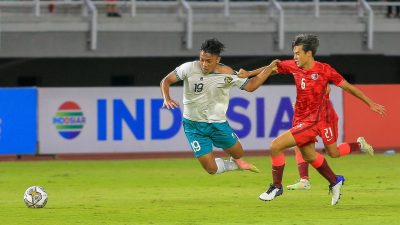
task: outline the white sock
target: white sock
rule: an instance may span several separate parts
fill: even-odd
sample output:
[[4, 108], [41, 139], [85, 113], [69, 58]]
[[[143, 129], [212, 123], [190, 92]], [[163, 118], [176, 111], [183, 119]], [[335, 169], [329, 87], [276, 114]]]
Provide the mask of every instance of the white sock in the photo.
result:
[[216, 174], [219, 174], [228, 171], [237, 170], [238, 168], [237, 164], [232, 160], [225, 160], [221, 158], [215, 158], [215, 161], [217, 165], [217, 169], [218, 167]]
[[215, 161], [217, 165], [217, 169], [218, 167], [216, 174], [218, 174], [222, 173], [226, 171], [225, 166], [224, 160], [221, 158], [215, 158]]
[[235, 159], [231, 157], [230, 160], [224, 160], [226, 170], [237, 170], [238, 168], [237, 164], [236, 163], [234, 160]]

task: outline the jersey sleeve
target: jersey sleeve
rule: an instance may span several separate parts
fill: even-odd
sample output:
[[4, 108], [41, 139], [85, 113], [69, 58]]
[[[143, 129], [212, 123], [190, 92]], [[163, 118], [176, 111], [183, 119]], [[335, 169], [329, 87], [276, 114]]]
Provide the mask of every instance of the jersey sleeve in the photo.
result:
[[283, 60], [285, 61], [281, 61], [277, 64], [278, 70], [278, 74], [286, 74], [290, 73], [291, 64], [293, 63], [293, 60]]
[[334, 85], [339, 86], [344, 80], [344, 79], [335, 69], [328, 65], [327, 64], [327, 69], [329, 73], [328, 72], [329, 76], [329, 81], [331, 81]]
[[251, 79], [247, 78], [241, 78], [237, 76], [238, 72], [237, 71], [233, 71], [233, 77], [232, 75], [234, 85], [236, 86], [242, 90], [243, 90], [245, 86], [248, 82]]
[[178, 80], [183, 80], [188, 77], [188, 74], [189, 76], [191, 69], [192, 71], [193, 62], [188, 62], [181, 65], [174, 70]]
[[249, 81], [249, 79], [247, 78], [241, 78], [237, 77], [235, 80], [235, 85], [241, 89], [243, 90], [245, 86]]

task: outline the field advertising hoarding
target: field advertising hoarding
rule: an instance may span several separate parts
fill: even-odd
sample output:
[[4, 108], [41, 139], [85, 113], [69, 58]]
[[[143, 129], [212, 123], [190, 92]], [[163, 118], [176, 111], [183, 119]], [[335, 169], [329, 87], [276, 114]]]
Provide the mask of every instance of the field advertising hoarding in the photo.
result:
[[[180, 103], [180, 109], [170, 110], [162, 108], [163, 101], [159, 87], [125, 87], [121, 88], [39, 88], [39, 131], [40, 153], [44, 154], [55, 153], [104, 153], [117, 152], [121, 153], [134, 152], [190, 151], [190, 147], [182, 128], [182, 87], [171, 87], [171, 96]], [[245, 149], [252, 150], [264, 150], [268, 148], [272, 140], [280, 134], [291, 127], [293, 112], [292, 105], [296, 99], [295, 87], [291, 85], [282, 85], [280, 86], [262, 86], [257, 91], [250, 93], [236, 88], [232, 89], [230, 97], [230, 105], [227, 112], [227, 119], [241, 141]], [[343, 117], [342, 92], [340, 88], [333, 87], [330, 96], [339, 117], [339, 138], [338, 142], [342, 142], [342, 133], [343, 127], [341, 122]], [[316, 147], [322, 147], [321, 140]]]

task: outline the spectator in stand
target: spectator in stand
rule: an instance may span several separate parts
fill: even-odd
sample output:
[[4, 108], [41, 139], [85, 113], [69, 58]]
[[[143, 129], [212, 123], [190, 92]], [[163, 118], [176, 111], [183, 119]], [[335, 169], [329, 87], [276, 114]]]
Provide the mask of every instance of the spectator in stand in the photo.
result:
[[[386, 13], [387, 18], [389, 18], [400, 17], [400, 6], [388, 6], [387, 9], [387, 15]], [[399, 0], [387, 0], [387, 2], [399, 2]]]
[[110, 17], [121, 17], [121, 15], [122, 14], [118, 13], [116, 2], [117, 4], [117, 0], [106, 0], [106, 4], [107, 16]]

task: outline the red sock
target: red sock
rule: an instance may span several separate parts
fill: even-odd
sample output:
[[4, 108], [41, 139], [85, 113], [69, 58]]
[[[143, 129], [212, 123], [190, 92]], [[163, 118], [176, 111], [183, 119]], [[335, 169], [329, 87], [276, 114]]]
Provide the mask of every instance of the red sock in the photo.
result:
[[355, 143], [342, 143], [338, 145], [338, 149], [340, 154], [340, 156], [342, 156], [350, 154], [350, 153], [355, 151], [359, 151], [361, 147], [359, 143], [357, 142]]
[[317, 158], [310, 164], [317, 170], [330, 184], [334, 184], [336, 181], [336, 174], [332, 171], [327, 162], [322, 154], [317, 153]]
[[273, 185], [276, 187], [281, 188], [282, 186], [282, 181], [283, 173], [285, 165], [285, 157], [283, 153], [279, 154], [281, 155], [275, 156], [271, 156], [272, 162], [272, 167]]
[[299, 175], [301, 179], [309, 179], [308, 166], [308, 162], [305, 161], [302, 156], [301, 152], [297, 151], [295, 151], [295, 158], [297, 163]]
[[298, 167], [298, 169], [299, 175], [301, 179], [305, 179], [308, 180], [309, 178], [308, 168], [309, 164], [306, 162], [302, 163], [301, 163], [297, 165]]

